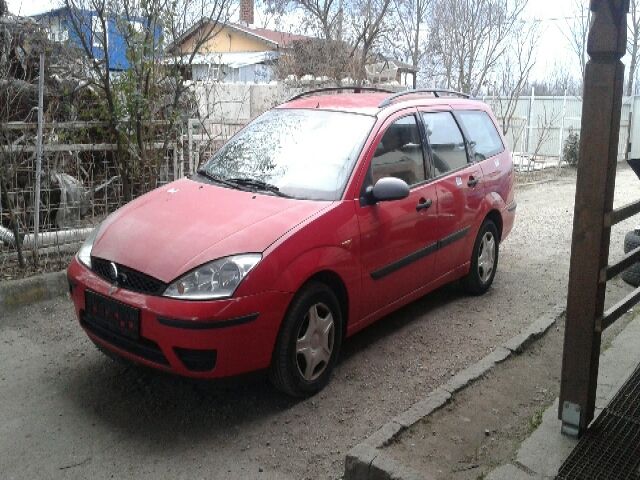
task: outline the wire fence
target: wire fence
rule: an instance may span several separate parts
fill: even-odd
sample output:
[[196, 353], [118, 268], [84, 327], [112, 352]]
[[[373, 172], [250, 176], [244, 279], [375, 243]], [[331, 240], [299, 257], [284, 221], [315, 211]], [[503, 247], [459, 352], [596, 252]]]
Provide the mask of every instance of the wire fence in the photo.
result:
[[[23, 277], [36, 273], [64, 269], [90, 231], [111, 213], [127, 202], [117, 156], [117, 145], [108, 143], [91, 143], [91, 132], [107, 126], [101, 122], [69, 122], [45, 124], [41, 163], [37, 161], [37, 123], [11, 122], [0, 126], [7, 130], [12, 130], [17, 141], [0, 146], [0, 159], [3, 173], [0, 190], [0, 280]], [[239, 123], [229, 124], [189, 119], [172, 139], [148, 143], [144, 146], [152, 159], [147, 169], [137, 165], [131, 188], [134, 197], [189, 174], [194, 173], [201, 161], [205, 159], [241, 127]], [[160, 124], [158, 137], [165, 135]]]

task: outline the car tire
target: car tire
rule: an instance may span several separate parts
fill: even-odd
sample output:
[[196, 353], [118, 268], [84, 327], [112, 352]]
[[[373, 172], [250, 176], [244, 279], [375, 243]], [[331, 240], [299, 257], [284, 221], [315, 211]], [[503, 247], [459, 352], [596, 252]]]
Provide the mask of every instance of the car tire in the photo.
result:
[[484, 221], [479, 230], [475, 241], [471, 259], [470, 271], [462, 280], [463, 287], [469, 294], [476, 295], [482, 295], [489, 289], [495, 276], [498, 264], [499, 252], [499, 237], [497, 228], [494, 222], [488, 219]]
[[[640, 286], [640, 261], [627, 269], [621, 274], [622, 279], [627, 283], [635, 287]], [[640, 228], [627, 233], [625, 236], [624, 245], [624, 253], [626, 254], [640, 246]]]
[[279, 390], [293, 397], [308, 397], [323, 389], [329, 381], [337, 360], [342, 342], [343, 326], [342, 310], [334, 292], [323, 283], [313, 282], [306, 285], [297, 293], [288, 310], [280, 330], [273, 355], [269, 375], [271, 382]]

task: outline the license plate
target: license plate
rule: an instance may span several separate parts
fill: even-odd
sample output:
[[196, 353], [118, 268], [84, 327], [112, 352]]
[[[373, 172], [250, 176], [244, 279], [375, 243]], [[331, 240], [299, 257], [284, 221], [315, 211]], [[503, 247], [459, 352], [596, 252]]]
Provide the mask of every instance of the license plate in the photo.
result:
[[139, 338], [140, 323], [139, 318], [139, 310], [117, 301], [103, 296], [91, 291], [85, 291], [85, 321], [95, 326], [107, 329], [112, 332], [120, 334], [128, 338], [136, 340]]

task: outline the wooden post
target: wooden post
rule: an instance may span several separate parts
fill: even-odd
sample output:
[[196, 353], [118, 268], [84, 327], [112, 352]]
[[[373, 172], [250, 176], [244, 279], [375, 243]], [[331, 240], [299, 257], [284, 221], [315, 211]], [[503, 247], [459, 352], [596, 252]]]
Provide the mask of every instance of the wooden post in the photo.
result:
[[603, 313], [606, 282], [602, 281], [601, 272], [608, 264], [610, 229], [604, 217], [611, 212], [613, 205], [624, 75], [624, 66], [620, 60], [626, 51], [626, 17], [629, 7], [629, 0], [591, 0], [592, 19], [588, 37], [587, 50], [590, 58], [585, 69], [580, 145], [571, 254], [559, 411], [563, 433], [575, 436], [582, 434], [594, 416], [602, 327], [599, 323]]

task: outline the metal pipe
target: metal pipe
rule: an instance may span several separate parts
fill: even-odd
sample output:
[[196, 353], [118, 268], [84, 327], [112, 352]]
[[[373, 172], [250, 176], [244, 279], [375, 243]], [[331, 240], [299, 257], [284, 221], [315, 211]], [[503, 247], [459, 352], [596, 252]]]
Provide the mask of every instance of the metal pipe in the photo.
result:
[[33, 242], [34, 256], [37, 266], [38, 250], [38, 243], [40, 216], [40, 202], [41, 182], [42, 166], [43, 144], [43, 126], [44, 120], [43, 113], [44, 103], [43, 99], [44, 87], [45, 63], [45, 56], [44, 51], [40, 53], [39, 63], [38, 100], [38, 122], [36, 147], [37, 145], [36, 158], [35, 185], [34, 204], [34, 227]]
[[[55, 231], [41, 232], [38, 237], [38, 248], [43, 247], [48, 247], [65, 244], [80, 243], [92, 232], [95, 227], [87, 227], [83, 228], [59, 230]], [[4, 227], [0, 227], [0, 240], [9, 245], [15, 247], [15, 238], [12, 231]], [[36, 240], [36, 235], [34, 233], [23, 236], [22, 243], [23, 248], [34, 247]]]

